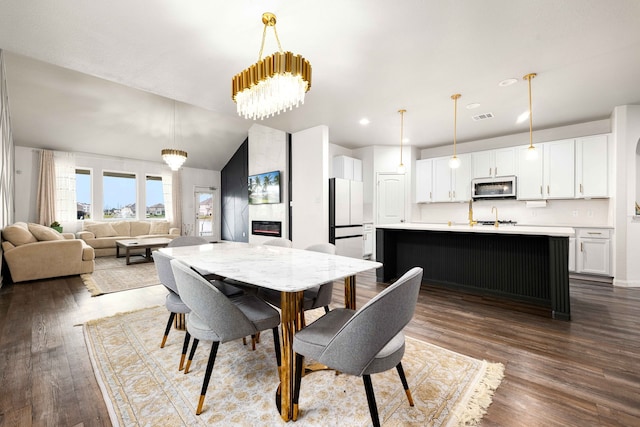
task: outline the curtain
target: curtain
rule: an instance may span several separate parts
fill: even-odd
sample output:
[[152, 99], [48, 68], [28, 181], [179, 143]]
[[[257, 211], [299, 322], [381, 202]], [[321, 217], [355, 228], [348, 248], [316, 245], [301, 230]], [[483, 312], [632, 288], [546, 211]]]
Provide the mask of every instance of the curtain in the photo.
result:
[[53, 151], [43, 149], [40, 153], [40, 165], [37, 195], [37, 220], [39, 224], [49, 226], [55, 219], [55, 189], [56, 183], [54, 159]]
[[182, 210], [182, 183], [181, 170], [172, 172], [172, 191], [171, 195], [172, 207], [172, 215], [174, 227], [179, 228], [182, 234], [183, 227]]
[[173, 220], [174, 219], [172, 207], [172, 176], [170, 171], [162, 172], [161, 179], [162, 177], [163, 196], [165, 208], [165, 217], [167, 221], [169, 221], [171, 227], [175, 227]]
[[54, 155], [56, 180], [55, 197], [55, 217], [58, 222], [68, 222], [75, 221], [77, 217], [76, 184], [75, 161], [75, 154], [66, 152], [55, 152]]

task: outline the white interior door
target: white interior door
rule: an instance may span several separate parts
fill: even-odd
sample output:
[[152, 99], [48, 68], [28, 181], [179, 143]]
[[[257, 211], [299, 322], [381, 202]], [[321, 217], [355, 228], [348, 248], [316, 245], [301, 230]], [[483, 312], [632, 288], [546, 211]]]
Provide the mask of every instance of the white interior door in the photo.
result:
[[196, 188], [195, 193], [195, 206], [196, 210], [195, 215], [195, 231], [194, 235], [199, 236], [213, 236], [214, 225], [216, 224], [217, 219], [215, 213], [214, 205], [217, 195], [217, 191], [210, 189], [200, 189]]
[[381, 224], [400, 223], [405, 221], [405, 174], [377, 173], [377, 223]]

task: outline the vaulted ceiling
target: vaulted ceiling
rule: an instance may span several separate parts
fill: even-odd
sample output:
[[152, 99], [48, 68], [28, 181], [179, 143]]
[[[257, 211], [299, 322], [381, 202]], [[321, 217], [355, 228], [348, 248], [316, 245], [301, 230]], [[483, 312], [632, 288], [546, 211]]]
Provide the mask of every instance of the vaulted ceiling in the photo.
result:
[[[0, 49], [4, 50], [15, 144], [160, 161], [159, 150], [171, 146], [190, 152], [186, 166], [220, 170], [244, 139], [253, 121], [238, 117], [231, 97], [230, 78], [257, 60], [263, 28], [260, 15], [267, 10], [276, 14], [278, 34], [284, 49], [303, 55], [313, 66], [313, 83], [303, 106], [258, 123], [290, 132], [327, 124], [331, 142], [350, 148], [399, 144], [399, 108], [406, 108], [404, 133], [412, 145], [422, 148], [451, 144], [453, 133], [453, 102], [449, 96], [459, 92], [457, 140], [461, 142], [528, 131], [528, 121], [517, 123], [517, 117], [528, 109], [527, 83], [521, 78], [530, 71], [539, 74], [532, 82], [534, 130], [608, 118], [614, 106], [640, 103], [640, 3], [636, 0], [537, 0], [533, 1], [493, 0], [408, 0], [400, 2], [374, 0], [272, 1], [150, 0], [95, 2], [79, 0], [45, 1], [3, 0], [0, 4]], [[266, 55], [278, 50], [272, 34], [267, 33]], [[490, 112], [494, 118], [476, 121], [471, 117]], [[498, 82], [514, 77], [518, 83], [500, 87]], [[364, 116], [371, 121], [366, 127], [358, 123]], [[472, 103], [481, 104], [477, 109], [466, 109]]]

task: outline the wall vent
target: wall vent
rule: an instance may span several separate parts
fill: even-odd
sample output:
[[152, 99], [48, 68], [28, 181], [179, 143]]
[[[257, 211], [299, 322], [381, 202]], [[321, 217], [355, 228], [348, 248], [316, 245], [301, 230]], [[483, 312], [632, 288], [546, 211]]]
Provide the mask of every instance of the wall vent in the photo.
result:
[[472, 117], [474, 121], [478, 121], [483, 120], [490, 119], [494, 117], [493, 113], [488, 112], [490, 113], [485, 113], [477, 115]]

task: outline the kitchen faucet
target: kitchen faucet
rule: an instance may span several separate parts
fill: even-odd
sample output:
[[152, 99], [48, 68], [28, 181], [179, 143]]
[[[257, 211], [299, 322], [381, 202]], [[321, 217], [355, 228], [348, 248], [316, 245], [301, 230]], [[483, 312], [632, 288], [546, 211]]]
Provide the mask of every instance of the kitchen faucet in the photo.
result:
[[499, 227], [498, 214], [498, 208], [494, 206], [493, 205], [491, 212], [493, 213], [495, 209], [496, 218], [494, 223], [494, 227], [497, 228]]
[[471, 198], [469, 201], [469, 210], [468, 214], [469, 222], [469, 226], [472, 227], [478, 222], [473, 219], [473, 201]]

